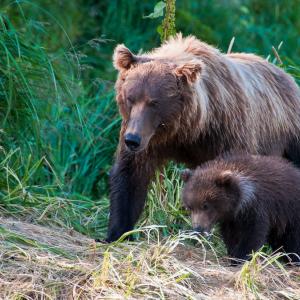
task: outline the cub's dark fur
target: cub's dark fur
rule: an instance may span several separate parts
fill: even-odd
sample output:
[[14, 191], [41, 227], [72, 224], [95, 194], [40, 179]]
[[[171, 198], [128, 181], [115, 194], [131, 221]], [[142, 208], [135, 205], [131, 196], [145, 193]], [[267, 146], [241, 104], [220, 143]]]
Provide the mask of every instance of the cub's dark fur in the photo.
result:
[[183, 178], [186, 183], [183, 190], [183, 203], [191, 211], [193, 227], [200, 231], [209, 231], [215, 223], [220, 223], [221, 233], [228, 250], [230, 256], [240, 259], [247, 259], [249, 254], [267, 243], [271, 246], [274, 251], [280, 248], [288, 253], [296, 253], [289, 256], [291, 260], [299, 262], [300, 250], [300, 170], [283, 159], [276, 157], [246, 155], [230, 155], [205, 163], [194, 171], [187, 170], [183, 174]]

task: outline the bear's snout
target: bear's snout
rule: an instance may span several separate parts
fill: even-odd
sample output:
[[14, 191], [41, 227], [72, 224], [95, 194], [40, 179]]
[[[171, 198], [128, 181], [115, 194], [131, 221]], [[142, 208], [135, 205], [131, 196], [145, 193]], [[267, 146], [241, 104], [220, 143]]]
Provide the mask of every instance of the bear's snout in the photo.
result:
[[193, 231], [197, 232], [198, 233], [203, 233], [204, 231], [204, 229], [200, 226], [195, 226], [197, 227], [193, 227]]
[[195, 226], [197, 227], [193, 227], [193, 231], [194, 231], [201, 234], [208, 235], [210, 234], [210, 230], [207, 229], [200, 226]]
[[134, 134], [129, 133], [125, 135], [125, 143], [128, 148], [132, 151], [136, 151], [139, 147], [141, 143], [141, 137], [139, 135], [135, 134]]

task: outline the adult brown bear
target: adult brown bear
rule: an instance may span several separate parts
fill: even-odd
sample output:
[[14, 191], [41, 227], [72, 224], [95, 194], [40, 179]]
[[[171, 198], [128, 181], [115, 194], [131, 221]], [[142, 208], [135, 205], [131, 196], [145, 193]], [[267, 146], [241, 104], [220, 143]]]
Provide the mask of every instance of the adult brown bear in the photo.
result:
[[261, 154], [283, 156], [300, 165], [300, 145], [298, 139], [300, 135], [300, 94], [297, 86], [292, 77], [274, 65], [259, 57], [251, 54], [223, 54], [215, 48], [191, 36], [184, 38], [179, 34], [152, 52], [141, 55], [134, 55], [123, 44], [116, 47], [113, 60], [119, 74], [116, 84], [116, 98], [122, 118], [122, 123], [116, 161], [110, 173], [110, 217], [107, 241], [115, 241], [125, 232], [132, 229], [143, 209], [149, 183], [156, 169], [170, 160], [186, 163], [190, 167], [194, 167], [226, 151], [235, 150]]

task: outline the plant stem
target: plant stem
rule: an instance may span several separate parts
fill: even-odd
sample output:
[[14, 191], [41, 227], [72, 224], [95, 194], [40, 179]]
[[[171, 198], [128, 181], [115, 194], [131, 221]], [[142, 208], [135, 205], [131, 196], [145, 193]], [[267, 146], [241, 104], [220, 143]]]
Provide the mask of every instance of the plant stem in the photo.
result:
[[162, 42], [166, 40], [171, 36], [176, 35], [175, 20], [176, 0], [166, 0], [166, 9], [165, 16], [162, 22], [162, 27], [161, 40]]

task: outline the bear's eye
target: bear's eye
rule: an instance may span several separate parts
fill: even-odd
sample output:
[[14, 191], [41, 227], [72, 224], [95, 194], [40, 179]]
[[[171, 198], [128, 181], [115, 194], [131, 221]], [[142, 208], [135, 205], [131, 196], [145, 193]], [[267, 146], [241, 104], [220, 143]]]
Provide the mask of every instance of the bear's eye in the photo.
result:
[[192, 210], [190, 206], [186, 204], [184, 206], [187, 211], [191, 211]]
[[132, 97], [127, 97], [127, 101], [129, 104], [133, 104], [134, 101]]
[[203, 204], [202, 208], [203, 210], [207, 210], [209, 207], [207, 203], [206, 203], [204, 204]]
[[154, 100], [153, 100], [149, 102], [149, 106], [154, 107], [158, 106], [158, 101]]

